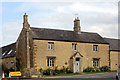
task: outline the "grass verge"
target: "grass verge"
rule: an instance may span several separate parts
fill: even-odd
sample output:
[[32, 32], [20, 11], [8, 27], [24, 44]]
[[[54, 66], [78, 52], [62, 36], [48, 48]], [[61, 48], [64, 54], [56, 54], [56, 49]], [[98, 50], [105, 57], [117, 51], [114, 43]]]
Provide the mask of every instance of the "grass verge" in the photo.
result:
[[104, 72], [88, 72], [76, 73], [72, 73], [62, 74], [50, 75], [46, 75], [46, 77], [50, 77], [61, 76], [69, 76], [76, 75], [89, 74], [99, 73], [103, 73], [114, 72], [118, 72], [116, 71], [108, 71]]
[[66, 74], [60, 74], [52, 75], [48, 75], [45, 77], [49, 77], [60, 76], [69, 76], [76, 75], [80, 75], [82, 73], [68, 73]]
[[82, 72], [88, 74], [99, 73], [103, 73], [114, 72], [118, 72], [116, 70], [114, 71], [108, 71], [102, 72], [104, 71], [98, 72]]

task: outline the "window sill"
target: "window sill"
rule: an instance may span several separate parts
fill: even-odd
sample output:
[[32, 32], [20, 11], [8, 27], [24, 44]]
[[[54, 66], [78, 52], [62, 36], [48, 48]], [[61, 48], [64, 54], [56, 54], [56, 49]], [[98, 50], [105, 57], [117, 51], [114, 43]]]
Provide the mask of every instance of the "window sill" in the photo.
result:
[[55, 49], [48, 49], [49, 51], [53, 51]]
[[47, 68], [54, 68], [54, 66], [47, 66]]
[[92, 51], [95, 53], [100, 52], [98, 51]]

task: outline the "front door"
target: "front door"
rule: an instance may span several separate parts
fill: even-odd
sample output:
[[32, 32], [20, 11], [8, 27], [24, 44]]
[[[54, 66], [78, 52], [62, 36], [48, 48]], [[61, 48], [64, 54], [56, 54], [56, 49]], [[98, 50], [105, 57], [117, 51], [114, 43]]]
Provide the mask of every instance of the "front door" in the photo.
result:
[[80, 66], [79, 61], [76, 61], [76, 72], [80, 72]]

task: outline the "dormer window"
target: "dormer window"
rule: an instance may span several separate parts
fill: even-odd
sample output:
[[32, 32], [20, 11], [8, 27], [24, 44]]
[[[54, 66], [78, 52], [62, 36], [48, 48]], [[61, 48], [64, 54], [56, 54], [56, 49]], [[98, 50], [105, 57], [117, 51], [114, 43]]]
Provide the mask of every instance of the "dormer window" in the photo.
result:
[[72, 43], [72, 50], [77, 50], [77, 44], [76, 43]]
[[93, 45], [93, 51], [98, 51], [98, 45]]

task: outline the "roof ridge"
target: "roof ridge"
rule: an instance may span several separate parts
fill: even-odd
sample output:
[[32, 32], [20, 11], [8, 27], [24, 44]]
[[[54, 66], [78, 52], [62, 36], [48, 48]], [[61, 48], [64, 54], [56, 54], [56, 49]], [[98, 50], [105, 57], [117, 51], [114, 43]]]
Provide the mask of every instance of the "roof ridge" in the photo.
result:
[[[71, 30], [67, 30], [57, 29], [47, 28], [43, 28], [33, 27], [29, 27], [32, 28], [43, 29], [56, 30], [64, 31], [75, 32]], [[97, 34], [99, 33], [93, 32], [89, 32], [81, 31], [81, 33], [88, 33]]]
[[46, 28], [41, 28], [35, 27], [29, 27], [32, 28], [44, 29], [55, 30], [67, 31], [71, 31], [73, 30], [68, 30], [58, 29]]
[[118, 37], [118, 39], [116, 38], [112, 38], [102, 37], [105, 39], [117, 40], [120, 40]]

